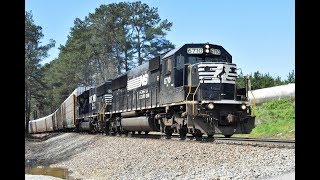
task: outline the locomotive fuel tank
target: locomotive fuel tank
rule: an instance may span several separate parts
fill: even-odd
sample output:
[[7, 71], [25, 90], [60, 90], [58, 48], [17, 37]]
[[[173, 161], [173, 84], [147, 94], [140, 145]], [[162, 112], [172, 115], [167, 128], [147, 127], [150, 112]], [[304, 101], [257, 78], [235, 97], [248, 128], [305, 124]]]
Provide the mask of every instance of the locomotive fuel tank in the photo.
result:
[[131, 131], [158, 131], [158, 129], [156, 126], [155, 120], [152, 118], [144, 116], [138, 116], [140, 117], [125, 118], [121, 119], [121, 124], [124, 130]]
[[91, 130], [91, 126], [89, 121], [84, 121], [86, 122], [81, 122], [79, 129], [81, 131], [87, 131]]
[[139, 116], [137, 111], [133, 111], [129, 112], [125, 112], [121, 113], [121, 116], [124, 118], [135, 117]]

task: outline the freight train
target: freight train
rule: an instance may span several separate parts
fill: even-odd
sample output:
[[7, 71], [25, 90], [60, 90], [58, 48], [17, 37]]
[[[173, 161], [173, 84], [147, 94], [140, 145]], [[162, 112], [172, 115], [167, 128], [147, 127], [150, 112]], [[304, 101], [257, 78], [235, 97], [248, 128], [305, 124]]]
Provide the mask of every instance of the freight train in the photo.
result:
[[182, 139], [188, 134], [198, 137], [206, 136], [211, 137], [215, 134], [222, 134], [226, 137], [230, 137], [234, 134], [249, 134], [255, 126], [255, 117], [252, 113], [252, 107], [248, 99], [249, 79], [245, 78], [245, 88], [237, 88], [236, 84], [237, 76], [237, 66], [232, 61], [232, 57], [222, 46], [208, 43], [201, 43], [197, 44], [187, 44], [157, 56], [141, 65], [97, 87], [77, 87], [53, 114], [29, 122], [29, 133], [35, 133], [57, 131], [87, 131], [91, 133], [119, 134], [138, 133], [147, 134], [152, 131], [163, 132], [167, 137], [177, 132]]

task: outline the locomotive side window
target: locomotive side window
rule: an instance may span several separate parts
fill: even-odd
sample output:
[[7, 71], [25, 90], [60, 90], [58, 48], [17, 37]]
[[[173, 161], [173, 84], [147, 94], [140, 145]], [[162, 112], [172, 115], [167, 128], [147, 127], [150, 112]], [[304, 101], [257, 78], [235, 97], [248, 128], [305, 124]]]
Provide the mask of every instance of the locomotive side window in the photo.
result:
[[225, 56], [225, 61], [228, 62], [230, 61], [229, 57], [226, 55]]
[[189, 57], [188, 59], [190, 64], [195, 64], [197, 62], [196, 57]]
[[177, 55], [176, 68], [178, 70], [179, 70], [183, 68], [184, 64], [184, 60], [185, 60], [184, 56], [180, 55], [178, 57]]
[[166, 75], [171, 73], [172, 69], [171, 71], [172, 65], [172, 60], [173, 59], [169, 58], [165, 60], [165, 70], [166, 74], [165, 72]]
[[227, 57], [224, 53], [221, 57], [221, 61], [226, 62], [227, 61]]

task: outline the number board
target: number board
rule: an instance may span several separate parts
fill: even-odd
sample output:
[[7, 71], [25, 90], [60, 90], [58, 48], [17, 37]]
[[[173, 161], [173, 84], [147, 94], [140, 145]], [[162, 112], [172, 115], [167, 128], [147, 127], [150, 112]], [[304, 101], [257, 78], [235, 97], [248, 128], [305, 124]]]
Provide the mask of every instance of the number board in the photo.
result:
[[220, 49], [216, 49], [212, 48], [210, 49], [210, 53], [211, 53], [215, 55], [220, 55], [221, 53]]
[[187, 53], [190, 54], [202, 54], [203, 52], [203, 48], [187, 48]]

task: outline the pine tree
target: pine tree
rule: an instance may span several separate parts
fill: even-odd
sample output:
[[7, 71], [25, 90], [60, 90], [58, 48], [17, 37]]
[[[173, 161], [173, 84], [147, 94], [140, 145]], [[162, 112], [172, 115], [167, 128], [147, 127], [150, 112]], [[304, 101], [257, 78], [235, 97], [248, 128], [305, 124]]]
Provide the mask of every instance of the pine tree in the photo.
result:
[[45, 83], [41, 80], [43, 75], [43, 70], [42, 72], [40, 63], [42, 59], [48, 56], [47, 52], [50, 48], [54, 47], [55, 41], [51, 39], [47, 45], [39, 45], [41, 44], [40, 40], [43, 38], [42, 27], [35, 24], [33, 20], [32, 12], [27, 12], [26, 10], [25, 15], [25, 109], [26, 133], [28, 133], [28, 126], [30, 118], [32, 108], [36, 105], [32, 103], [32, 99], [40, 101], [44, 98], [40, 91], [41, 89], [45, 88]]

